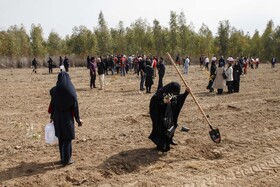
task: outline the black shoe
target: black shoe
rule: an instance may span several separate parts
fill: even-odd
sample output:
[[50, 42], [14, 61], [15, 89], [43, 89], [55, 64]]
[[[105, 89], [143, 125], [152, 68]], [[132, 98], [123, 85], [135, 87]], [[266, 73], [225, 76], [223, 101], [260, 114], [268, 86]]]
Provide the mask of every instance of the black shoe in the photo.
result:
[[181, 130], [181, 131], [186, 132], [190, 131], [188, 130], [190, 129], [186, 127], [182, 127]]
[[67, 163], [63, 163], [63, 166], [65, 166], [73, 164], [74, 162], [75, 161], [71, 160]]
[[177, 143], [172, 140], [170, 142], [171, 145], [179, 145]]

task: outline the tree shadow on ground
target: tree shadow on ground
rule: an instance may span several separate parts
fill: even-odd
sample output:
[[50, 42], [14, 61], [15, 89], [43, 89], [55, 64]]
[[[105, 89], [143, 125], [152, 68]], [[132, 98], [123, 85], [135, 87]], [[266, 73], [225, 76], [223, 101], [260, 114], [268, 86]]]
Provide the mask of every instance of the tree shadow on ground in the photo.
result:
[[40, 163], [32, 162], [28, 163], [26, 162], [22, 162], [17, 166], [13, 167], [0, 171], [0, 183], [4, 181], [21, 177], [26, 176], [31, 176], [44, 173], [48, 171], [49, 170], [54, 170], [63, 167], [60, 163], [61, 162], [52, 162]]
[[123, 151], [117, 154], [112, 156], [107, 159], [101, 164], [97, 167], [107, 173], [106, 175], [110, 174], [110, 172], [112, 172], [119, 175], [129, 173], [140, 171], [139, 170], [140, 167], [144, 167], [152, 164], [158, 161], [159, 158], [165, 154], [158, 153], [160, 152], [154, 148], [142, 148], [138, 149], [131, 150], [125, 151]]

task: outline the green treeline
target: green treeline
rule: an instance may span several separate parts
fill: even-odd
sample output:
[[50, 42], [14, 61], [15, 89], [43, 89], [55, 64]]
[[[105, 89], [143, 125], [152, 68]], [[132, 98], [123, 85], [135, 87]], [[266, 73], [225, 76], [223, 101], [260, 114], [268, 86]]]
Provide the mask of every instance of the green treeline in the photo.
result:
[[23, 25], [19, 26], [11, 26], [7, 31], [0, 31], [0, 57], [13, 58], [19, 58], [23, 57], [30, 58], [34, 57], [43, 58], [50, 56], [71, 55], [77, 58], [84, 58], [88, 55], [102, 56], [110, 54], [140, 54], [165, 55], [167, 51], [174, 55], [180, 54], [182, 57], [189, 54], [192, 58], [196, 58], [203, 54], [210, 57], [214, 54], [218, 57], [222, 55], [227, 56], [246, 56], [257, 57], [264, 61], [269, 61], [272, 56], [280, 57], [280, 26], [275, 27], [272, 20], [268, 21], [266, 28], [262, 35], [256, 30], [252, 37], [230, 25], [228, 20], [219, 22], [216, 36], [211, 32], [207, 25], [203, 24], [197, 34], [194, 30], [192, 25], [187, 25], [185, 16], [183, 11], [179, 14], [173, 11], [170, 12], [169, 28], [163, 27], [158, 20], [154, 19], [152, 27], [146, 20], [139, 18], [128, 27], [125, 28], [121, 20], [116, 28], [108, 28], [106, 21], [102, 12], [99, 13], [98, 24], [92, 31], [84, 26], [74, 27], [71, 36], [67, 35], [65, 38], [61, 38], [57, 32], [51, 32], [45, 41], [43, 37], [43, 30], [40, 24], [38, 25], [32, 24], [30, 33], [27, 33]]

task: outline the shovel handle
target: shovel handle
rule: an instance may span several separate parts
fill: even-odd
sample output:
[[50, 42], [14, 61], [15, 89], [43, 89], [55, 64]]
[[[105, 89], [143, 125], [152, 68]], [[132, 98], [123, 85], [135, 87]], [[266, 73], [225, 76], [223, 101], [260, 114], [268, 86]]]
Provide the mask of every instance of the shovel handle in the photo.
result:
[[[212, 131], [213, 129], [209, 120], [208, 119], [206, 115], [199, 104], [197, 100], [191, 90], [190, 93], [192, 97], [199, 109], [206, 120], [208, 124], [211, 129]], [[184, 82], [185, 86], [189, 88], [189, 87], [186, 81], [182, 75], [180, 71], [173, 60], [169, 53], [167, 51], [167, 54], [173, 65], [177, 71], [183, 82]]]

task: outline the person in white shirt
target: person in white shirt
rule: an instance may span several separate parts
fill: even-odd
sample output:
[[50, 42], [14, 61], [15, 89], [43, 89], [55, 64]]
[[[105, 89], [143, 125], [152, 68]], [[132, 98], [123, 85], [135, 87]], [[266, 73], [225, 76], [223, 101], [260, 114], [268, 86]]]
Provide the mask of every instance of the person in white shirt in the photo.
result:
[[233, 93], [233, 71], [232, 64], [234, 61], [235, 60], [231, 57], [230, 57], [227, 59], [228, 63], [228, 69], [227, 67], [226, 72], [227, 76], [226, 83], [228, 89], [228, 93]]
[[205, 60], [205, 68], [208, 72], [209, 70], [209, 60], [208, 55]]
[[185, 60], [183, 72], [185, 72], [183, 73], [187, 75], [188, 73], [189, 66], [190, 64], [190, 60], [188, 56], [187, 56]]

